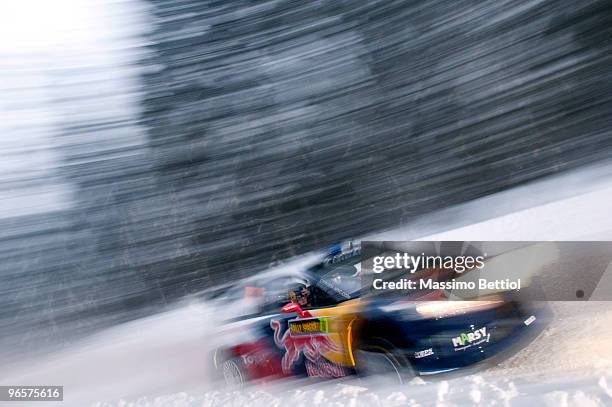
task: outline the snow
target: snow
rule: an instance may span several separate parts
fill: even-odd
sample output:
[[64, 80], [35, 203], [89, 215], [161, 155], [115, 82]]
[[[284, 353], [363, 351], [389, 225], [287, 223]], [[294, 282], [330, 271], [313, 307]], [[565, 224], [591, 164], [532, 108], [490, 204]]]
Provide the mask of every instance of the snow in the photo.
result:
[[296, 407], [319, 405], [334, 406], [428, 406], [445, 407], [471, 405], [488, 406], [553, 406], [557, 407], [576, 406], [604, 406], [612, 404], [612, 398], [597, 386], [597, 378], [580, 383], [580, 388], [570, 379], [557, 381], [543, 385], [519, 379], [517, 381], [496, 377], [475, 376], [447, 381], [429, 383], [424, 386], [416, 386], [410, 383], [399, 388], [395, 387], [368, 389], [360, 385], [340, 384], [330, 384], [314, 385], [310, 388], [280, 391], [273, 388], [269, 390], [256, 389], [239, 392], [225, 392], [217, 390], [198, 395], [185, 393], [148, 398], [144, 397], [131, 401], [122, 400], [115, 403], [98, 402], [91, 405], [98, 407], [125, 406], [136, 407], [152, 407], [171, 406], [178, 407], [247, 406], [274, 406], [289, 405]]
[[[352, 379], [328, 382], [294, 381], [253, 385], [240, 392], [225, 388], [212, 376], [209, 354], [216, 342], [228, 339], [216, 337], [215, 315], [206, 303], [181, 304], [164, 313], [118, 326], [84, 340], [72, 349], [10, 366], [1, 366], [0, 384], [64, 384], [65, 401], [60, 406], [134, 407], [155, 406], [324, 406], [455, 406], [468, 405], [491, 406], [612, 406], [612, 309], [608, 302], [551, 302], [555, 317], [550, 326], [530, 345], [499, 365], [476, 373], [460, 372], [452, 376], [417, 378], [401, 386], [389, 382]], [[558, 197], [553, 201], [460, 226], [453, 230], [432, 232], [436, 238], [491, 239], [512, 237], [516, 240], [545, 239], [611, 239], [612, 224], [608, 212], [612, 196], [612, 186], [604, 185], [572, 196]], [[491, 202], [474, 201], [472, 208], [462, 208], [463, 213], [477, 212]], [[505, 193], [504, 199], [521, 199]], [[433, 234], [419, 233], [424, 240]], [[530, 194], [535, 192], [528, 189], [518, 193]], [[579, 216], [578, 222], [570, 216]]]
[[8, 377], [0, 376], [1, 383], [56, 383], [65, 385], [65, 403], [55, 405], [112, 407], [179, 406], [313, 406], [451, 406], [470, 405], [493, 406], [603, 406], [612, 404], [612, 346], [608, 345], [612, 334], [612, 309], [598, 302], [562, 302], [551, 304], [556, 316], [550, 327], [531, 345], [498, 366], [477, 373], [445, 377], [416, 378], [404, 385], [387, 384], [379, 379], [375, 381], [351, 379], [340, 382], [310, 382], [306, 380], [253, 385], [240, 392], [225, 388], [213, 380], [205, 362], [213, 333], [201, 323], [212, 316], [206, 305], [190, 305], [114, 328], [89, 339], [73, 350], [21, 366]]

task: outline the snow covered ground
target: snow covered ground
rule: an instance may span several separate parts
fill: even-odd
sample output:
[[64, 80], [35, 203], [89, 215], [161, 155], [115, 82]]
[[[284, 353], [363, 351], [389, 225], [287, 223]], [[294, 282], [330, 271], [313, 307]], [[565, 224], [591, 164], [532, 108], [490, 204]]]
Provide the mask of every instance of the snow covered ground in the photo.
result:
[[[608, 302], [557, 302], [551, 304], [555, 314], [554, 321], [532, 344], [498, 366], [473, 374], [435, 379], [426, 382], [418, 378], [403, 386], [353, 380], [326, 383], [290, 382], [250, 387], [241, 392], [225, 389], [212, 379], [207, 358], [213, 333], [206, 323], [214, 318], [211, 308], [203, 303], [182, 304], [167, 312], [118, 326], [91, 337], [70, 349], [19, 363], [0, 366], [0, 384], [35, 384], [64, 385], [65, 401], [56, 405], [85, 406], [256, 406], [303, 405], [368, 406], [445, 406], [466, 405], [517, 406], [612, 406], [612, 305]], [[608, 214], [612, 199], [612, 183], [592, 172], [583, 172], [581, 176], [574, 174], [568, 177], [547, 181], [479, 200], [445, 212], [430, 215], [418, 224], [380, 234], [377, 238], [415, 239], [500, 240], [612, 240], [612, 220]], [[600, 175], [607, 170], [600, 168], [595, 170]], [[518, 203], [508, 208], [508, 202]]]
[[415, 379], [406, 385], [399, 385], [353, 380], [326, 383], [292, 382], [254, 386], [240, 392], [224, 388], [212, 380], [205, 363], [210, 332], [201, 323], [211, 316], [207, 306], [191, 305], [111, 329], [90, 339], [74, 349], [25, 366], [11, 368], [10, 374], [1, 376], [0, 383], [51, 383], [64, 385], [65, 402], [56, 405], [123, 406], [277, 406], [289, 404], [293, 406], [330, 405], [343, 406], [394, 405], [446, 406], [465, 405], [536, 406], [604, 406], [612, 404], [612, 310], [608, 303], [588, 302], [559, 302], [552, 304], [556, 320], [531, 345], [498, 366], [478, 373], [457, 377], [427, 380]]

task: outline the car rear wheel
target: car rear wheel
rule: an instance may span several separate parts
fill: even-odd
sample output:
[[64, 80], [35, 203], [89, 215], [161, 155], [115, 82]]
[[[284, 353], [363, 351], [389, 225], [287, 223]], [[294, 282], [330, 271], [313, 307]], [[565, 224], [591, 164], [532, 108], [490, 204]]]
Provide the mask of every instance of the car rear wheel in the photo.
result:
[[224, 380], [226, 385], [232, 388], [242, 388], [246, 383], [246, 377], [240, 360], [235, 358], [223, 361], [221, 368]]

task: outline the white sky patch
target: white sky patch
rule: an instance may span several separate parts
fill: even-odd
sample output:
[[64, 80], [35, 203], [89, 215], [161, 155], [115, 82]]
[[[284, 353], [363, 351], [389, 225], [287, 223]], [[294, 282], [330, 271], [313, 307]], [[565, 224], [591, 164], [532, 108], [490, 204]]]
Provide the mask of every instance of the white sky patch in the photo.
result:
[[49, 51], [54, 48], [77, 47], [83, 48], [91, 45], [96, 35], [96, 20], [91, 0], [55, 0], [51, 1], [39, 0], [5, 0], [0, 3], [0, 52], [16, 52]]
[[[136, 66], [141, 41], [138, 36], [148, 29], [144, 5], [136, 1], [107, 2], [91, 0], [9, 0], [0, 2], [0, 118], [0, 196], [0, 218], [5, 218], [54, 212], [69, 209], [74, 205], [74, 189], [68, 179], [62, 177], [63, 149], [95, 142], [113, 147], [146, 143], [144, 132], [137, 128], [122, 132], [106, 140], [93, 140], [91, 135], [72, 134], [68, 137], [64, 133], [64, 126], [91, 121], [136, 121], [139, 107], [137, 69], [127, 67]], [[116, 90], [112, 96], [101, 102], [97, 95], [110, 89]], [[68, 100], [58, 104], [58, 99]]]

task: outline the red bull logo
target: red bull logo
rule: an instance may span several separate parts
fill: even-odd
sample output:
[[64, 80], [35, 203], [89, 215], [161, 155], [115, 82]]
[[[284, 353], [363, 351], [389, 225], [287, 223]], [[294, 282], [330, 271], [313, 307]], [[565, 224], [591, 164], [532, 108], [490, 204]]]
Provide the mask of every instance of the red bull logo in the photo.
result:
[[[290, 374], [294, 365], [298, 360], [302, 353], [311, 364], [306, 364], [312, 368], [313, 364], [319, 366], [323, 358], [322, 354], [327, 352], [340, 350], [337, 344], [332, 341], [327, 334], [328, 332], [328, 318], [310, 318], [303, 320], [299, 319], [289, 320], [289, 328], [284, 331], [281, 336], [281, 321], [275, 320], [270, 321], [270, 325], [274, 332], [274, 340], [277, 347], [286, 350], [281, 362], [282, 369], [285, 374]], [[334, 378], [335, 377], [343, 376], [341, 366]], [[290, 328], [293, 324], [293, 330]]]

